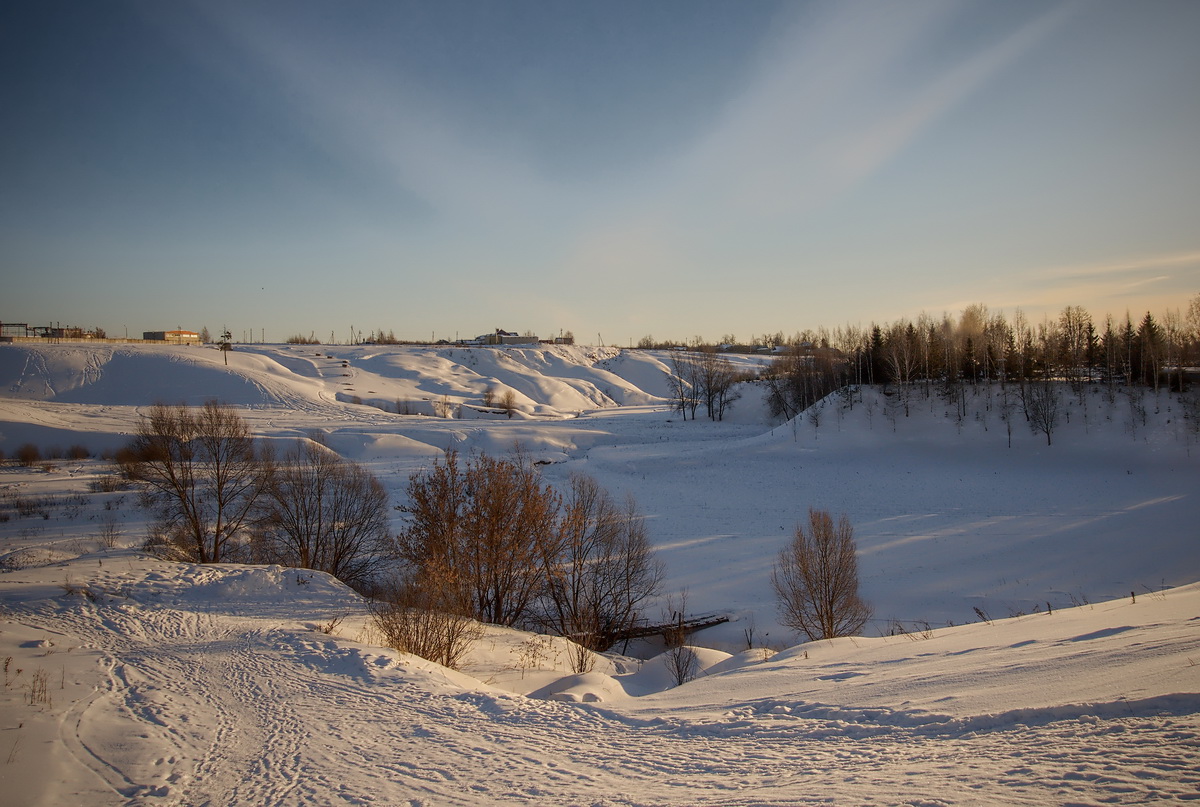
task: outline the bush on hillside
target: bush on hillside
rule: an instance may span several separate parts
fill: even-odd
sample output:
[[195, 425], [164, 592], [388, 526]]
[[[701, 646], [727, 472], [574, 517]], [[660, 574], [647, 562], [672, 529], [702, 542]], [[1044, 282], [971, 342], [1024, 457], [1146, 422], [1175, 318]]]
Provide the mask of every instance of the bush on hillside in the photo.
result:
[[25, 443], [18, 447], [13, 456], [22, 467], [31, 467], [42, 460], [42, 455], [40, 449], [34, 443]]

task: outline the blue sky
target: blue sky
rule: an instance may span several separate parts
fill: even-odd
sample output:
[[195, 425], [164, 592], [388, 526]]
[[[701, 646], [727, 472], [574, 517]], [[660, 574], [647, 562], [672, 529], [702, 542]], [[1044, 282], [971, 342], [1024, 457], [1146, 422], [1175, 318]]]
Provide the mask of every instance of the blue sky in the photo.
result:
[[262, 333], [273, 342], [295, 333], [346, 340], [351, 330], [391, 329], [402, 338], [473, 336], [499, 327], [548, 335], [570, 329], [583, 341], [739, 336], [957, 312], [972, 302], [1037, 318], [1079, 304], [1100, 316], [1184, 308], [1200, 285], [1200, 3], [1189, 0], [1045, 2], [419, 2], [51, 2], [7, 4], [0, 14], [0, 266], [4, 279], [0, 320], [102, 326], [114, 335], [175, 327]]

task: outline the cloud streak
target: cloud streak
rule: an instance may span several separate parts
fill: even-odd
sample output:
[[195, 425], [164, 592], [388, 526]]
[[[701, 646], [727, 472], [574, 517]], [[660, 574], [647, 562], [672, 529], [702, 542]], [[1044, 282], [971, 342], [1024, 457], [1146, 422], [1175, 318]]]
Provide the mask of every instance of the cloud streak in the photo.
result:
[[[1020, 273], [997, 276], [992, 283], [987, 303], [999, 309], [1021, 309], [1027, 312], [1054, 314], [1069, 305], [1080, 305], [1096, 314], [1112, 313], [1114, 303], [1119, 303], [1117, 311], [1126, 307], [1128, 300], [1138, 298], [1148, 309], [1178, 308], [1190, 297], [1200, 292], [1200, 251], [1185, 251], [1180, 253], [1148, 255], [1139, 258], [1105, 263], [1040, 268]], [[941, 310], [958, 311], [980, 299], [954, 301], [943, 306]]]
[[938, 2], [922, 4], [841, 3], [805, 13], [788, 23], [776, 42], [765, 51], [758, 77], [729, 108], [721, 123], [683, 158], [679, 172], [691, 178], [684, 186], [688, 195], [702, 188], [729, 201], [732, 210], [748, 217], [791, 217], [819, 208], [865, 182], [936, 121], [972, 95], [1057, 30], [1072, 16], [1074, 5], [1054, 7], [987, 48], [910, 87], [902, 87], [895, 76], [909, 73], [931, 41], [963, 8], [957, 3]]
[[211, 21], [258, 63], [280, 88], [280, 96], [291, 100], [290, 115], [304, 124], [309, 136], [336, 160], [349, 164], [355, 170], [388, 178], [400, 192], [416, 197], [436, 215], [499, 228], [529, 223], [528, 212], [553, 208], [552, 200], [561, 198], [565, 190], [539, 175], [513, 142], [498, 141], [495, 132], [474, 132], [450, 100], [431, 93], [419, 81], [344, 49], [333, 53], [242, 6], [212, 6], [208, 11]]

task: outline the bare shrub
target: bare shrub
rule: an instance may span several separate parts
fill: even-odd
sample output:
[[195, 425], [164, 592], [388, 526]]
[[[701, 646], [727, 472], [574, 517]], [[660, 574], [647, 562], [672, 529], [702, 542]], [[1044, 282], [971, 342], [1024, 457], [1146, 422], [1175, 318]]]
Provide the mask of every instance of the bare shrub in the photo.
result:
[[110, 549], [116, 548], [123, 535], [115, 520], [111, 518], [103, 520], [97, 538], [103, 547]]
[[689, 415], [694, 420], [702, 397], [700, 392], [699, 369], [697, 362], [684, 351], [673, 351], [670, 356], [671, 370], [668, 377], [674, 407], [686, 421]]
[[40, 450], [34, 443], [25, 443], [17, 448], [14, 457], [22, 467], [31, 467], [42, 460], [42, 455]]
[[[526, 671], [532, 669], [536, 670], [541, 668], [542, 661], [550, 657], [554, 650], [551, 640], [547, 637], [536, 635], [522, 643], [513, 651], [517, 656], [517, 666], [521, 671], [523, 679]], [[592, 665], [588, 664], [585, 669], [572, 669], [576, 672], [583, 672], [590, 671]]]
[[80, 444], [75, 444], [68, 447], [66, 454], [68, 459], [77, 460], [88, 459], [91, 455], [91, 452], [87, 447]]
[[870, 609], [860, 597], [856, 553], [852, 527], [844, 515], [835, 523], [827, 512], [810, 508], [808, 531], [798, 525], [792, 543], [782, 551], [772, 571], [771, 582], [777, 596], [782, 623], [813, 640], [852, 635], [861, 631], [870, 616]]
[[679, 686], [694, 680], [698, 672], [699, 660], [693, 648], [685, 645], [678, 645], [668, 650], [666, 662], [667, 670], [675, 684]]
[[332, 617], [318, 624], [318, 628], [324, 635], [333, 635], [344, 620], [348, 614], [343, 613]]
[[52, 707], [52, 702], [48, 687], [48, 673], [43, 669], [39, 669], [32, 674], [30, 683], [28, 696], [30, 705], [44, 704], [48, 706]]
[[88, 482], [88, 490], [94, 493], [107, 493], [116, 492], [129, 489], [131, 486], [129, 482], [118, 474], [114, 473], [105, 473]]
[[455, 407], [446, 394], [432, 403], [434, 414], [437, 417], [449, 419], [453, 418]]
[[596, 662], [596, 656], [594, 652], [584, 645], [571, 641], [568, 645], [568, 659], [573, 673], [586, 673], [593, 670]]
[[682, 591], [679, 595], [677, 605], [674, 599], [668, 598], [668, 609], [671, 613], [667, 624], [674, 623], [671, 627], [664, 631], [663, 637], [667, 647], [665, 662], [667, 671], [676, 685], [680, 686], [694, 679], [698, 672], [699, 660], [694, 650], [686, 644], [689, 634], [686, 625], [687, 591]]
[[371, 607], [371, 618], [384, 643], [400, 652], [412, 654], [452, 669], [457, 669], [471, 645], [481, 634], [481, 627], [467, 614], [468, 602], [452, 580], [431, 579], [427, 569], [421, 576], [396, 582], [382, 599], [375, 601]]

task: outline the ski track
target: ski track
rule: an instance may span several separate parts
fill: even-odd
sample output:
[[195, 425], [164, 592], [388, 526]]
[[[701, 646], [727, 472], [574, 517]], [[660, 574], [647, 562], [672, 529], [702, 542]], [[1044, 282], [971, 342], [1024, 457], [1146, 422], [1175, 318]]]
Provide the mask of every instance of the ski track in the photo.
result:
[[[667, 712], [542, 701], [514, 695], [431, 688], [394, 656], [367, 656], [326, 636], [238, 613], [201, 613], [140, 603], [135, 588], [92, 604], [80, 598], [56, 611], [40, 608], [26, 621], [79, 637], [101, 651], [103, 684], [68, 710], [60, 726], [68, 750], [107, 784], [117, 805], [311, 804], [464, 805], [501, 803], [770, 805], [845, 802], [868, 804], [939, 804], [973, 802], [1016, 804], [1133, 803], [1200, 798], [1200, 718], [1194, 696], [960, 719], [920, 719], [887, 710], [850, 710], [774, 702], [732, 704], [723, 712]], [[123, 737], [104, 734], [113, 710], [123, 717]]]

